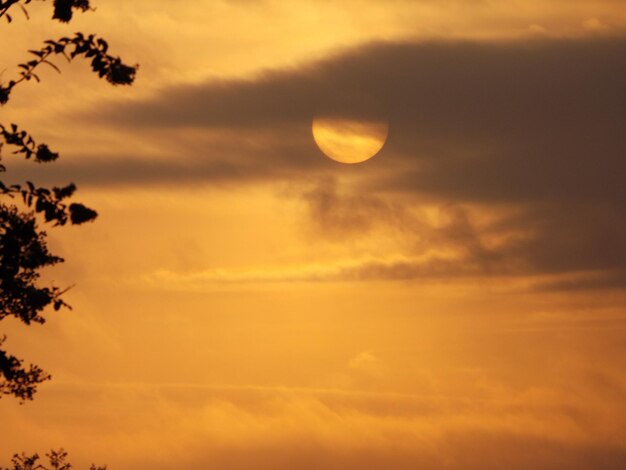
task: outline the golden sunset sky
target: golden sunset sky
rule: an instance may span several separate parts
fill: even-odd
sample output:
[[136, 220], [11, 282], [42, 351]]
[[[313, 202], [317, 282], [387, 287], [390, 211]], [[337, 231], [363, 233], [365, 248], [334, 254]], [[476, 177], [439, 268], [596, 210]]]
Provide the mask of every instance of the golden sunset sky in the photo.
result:
[[[16, 122], [62, 155], [53, 165], [37, 165], [4, 155], [7, 180], [54, 184], [77, 183], [79, 200], [99, 210], [99, 219], [89, 226], [49, 229], [50, 247], [67, 261], [45, 273], [58, 286], [76, 285], [66, 294], [73, 311], [49, 312], [46, 325], [26, 326], [8, 319], [1, 324], [7, 350], [53, 374], [30, 403], [0, 399], [0, 465], [8, 465], [11, 455], [65, 447], [77, 469], [96, 461], [114, 470], [508, 469], [626, 469], [626, 9], [623, 0], [194, 0], [97, 0], [96, 11], [77, 14], [69, 26], [52, 22], [49, 1], [29, 4], [30, 21], [16, 10], [13, 23], [0, 25], [0, 80], [7, 81], [17, 73], [16, 65], [45, 40], [80, 31], [98, 33], [127, 62], [141, 64], [134, 86], [114, 88], [92, 75], [87, 63], [54, 61], [63, 71], [44, 70], [41, 83], [22, 83], [0, 111], [0, 123]], [[386, 119], [390, 134], [381, 152], [368, 162], [346, 166], [323, 156], [310, 132], [316, 116], [372, 118]]]

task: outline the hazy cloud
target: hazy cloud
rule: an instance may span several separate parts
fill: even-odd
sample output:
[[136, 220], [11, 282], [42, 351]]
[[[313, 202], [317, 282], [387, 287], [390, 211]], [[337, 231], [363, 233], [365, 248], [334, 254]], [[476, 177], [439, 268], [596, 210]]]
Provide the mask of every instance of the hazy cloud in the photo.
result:
[[[31, 442], [52, 444], [60, 439], [74, 443], [73, 460], [82, 465], [85, 459], [104, 461], [117, 468], [154, 469], [215, 467], [234, 469], [309, 469], [330, 468], [414, 469], [417, 465], [435, 469], [552, 469], [556, 468], [614, 470], [622, 469], [626, 454], [616, 437], [606, 436], [612, 425], [608, 406], [591, 404], [545, 390], [484, 399], [375, 393], [354, 391], [249, 387], [233, 388], [143, 385], [101, 388], [62, 387], [47, 400], [58, 405], [62, 396], [64, 406], [32, 411], [20, 420], [17, 435], [6, 436], [13, 445], [21, 441], [20, 434], [26, 433]], [[57, 436], [51, 437], [37, 420], [49, 425], [53, 420]], [[80, 431], [75, 428], [76, 419], [98, 415], [98, 420], [81, 422]], [[76, 396], [71, 407], [66, 406], [68, 396]], [[12, 419], [17, 410], [8, 409], [7, 418]], [[177, 436], [187, 436], [184, 445]]]
[[[191, 135], [185, 140], [185, 156], [152, 163], [134, 160], [74, 160], [66, 169], [79, 181], [103, 184], [176, 184], [260, 181], [287, 181], [306, 188], [299, 193], [309, 205], [311, 218], [328, 234], [349, 230], [367, 231], [375, 222], [406, 230], [406, 208], [425, 202], [458, 208], [456, 225], [446, 238], [466, 250], [472, 263], [498, 272], [515, 265], [518, 272], [552, 273], [626, 268], [626, 191], [626, 150], [624, 101], [626, 68], [626, 39], [619, 37], [564, 40], [532, 40], [492, 43], [448, 42], [370, 44], [306, 66], [267, 72], [246, 80], [222, 81], [173, 87], [144, 102], [111, 106], [97, 116], [100, 121], [158, 140], [160, 132], [176, 129], [183, 134], [189, 130], [227, 133], [217, 142]], [[347, 168], [323, 158], [311, 140], [310, 121], [317, 113], [366, 117], [386, 115], [390, 123], [390, 139], [380, 155], [365, 164]], [[484, 247], [482, 230], [462, 207], [476, 203], [487, 209], [511, 209], [510, 215], [501, 222], [499, 236], [507, 239], [494, 251]], [[412, 220], [412, 231], [428, 238], [433, 230]], [[310, 182], [321, 176], [327, 182], [311, 188]]]

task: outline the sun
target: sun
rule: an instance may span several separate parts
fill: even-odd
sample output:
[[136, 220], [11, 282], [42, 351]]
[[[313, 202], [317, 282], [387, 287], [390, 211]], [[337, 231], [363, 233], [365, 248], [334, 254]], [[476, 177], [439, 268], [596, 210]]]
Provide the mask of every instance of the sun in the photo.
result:
[[368, 160], [378, 154], [385, 144], [388, 136], [389, 126], [386, 121], [363, 120], [339, 118], [315, 117], [312, 123], [312, 132], [315, 143], [326, 156], [338, 162], [348, 164], [360, 163]]

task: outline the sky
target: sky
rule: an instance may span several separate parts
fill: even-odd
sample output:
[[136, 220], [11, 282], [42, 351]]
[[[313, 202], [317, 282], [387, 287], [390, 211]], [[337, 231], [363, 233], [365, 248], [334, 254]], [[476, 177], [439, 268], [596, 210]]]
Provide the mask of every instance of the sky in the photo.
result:
[[[82, 31], [100, 34], [126, 62], [141, 66], [133, 87], [113, 87], [93, 76], [86, 63], [55, 61], [62, 71], [43, 70], [41, 83], [20, 84], [0, 112], [0, 122], [16, 122], [62, 155], [58, 163], [36, 166], [4, 154], [8, 179], [53, 184], [77, 183], [77, 198], [100, 212], [93, 225], [48, 230], [51, 248], [67, 261], [45, 273], [45, 282], [72, 287], [65, 297], [74, 309], [48, 313], [46, 324], [27, 327], [7, 319], [1, 326], [7, 350], [53, 374], [30, 403], [0, 399], [0, 465], [7, 465], [12, 454], [65, 447], [77, 469], [95, 462], [116, 470], [225, 469], [622, 469], [626, 464], [626, 215], [626, 11], [621, 0], [367, 0], [331, 1], [245, 0], [147, 1], [101, 0], [67, 25], [50, 22], [51, 8], [45, 1], [29, 4], [29, 21], [16, 10], [13, 23], [0, 25], [0, 80], [7, 82], [27, 53], [46, 39]], [[348, 165], [327, 158], [315, 144], [310, 125], [316, 117], [385, 120], [389, 135], [380, 153], [366, 162]]]

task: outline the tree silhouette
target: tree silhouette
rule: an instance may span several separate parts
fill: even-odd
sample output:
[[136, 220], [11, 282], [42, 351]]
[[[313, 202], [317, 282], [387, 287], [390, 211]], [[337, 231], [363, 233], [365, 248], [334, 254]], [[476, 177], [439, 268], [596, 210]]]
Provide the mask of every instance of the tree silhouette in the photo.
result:
[[[12, 467], [0, 467], [0, 470], [70, 470], [72, 466], [66, 460], [68, 454], [62, 448], [58, 451], [52, 451], [46, 455], [48, 463], [40, 463], [40, 458], [38, 454], [31, 455], [21, 454], [22, 455], [15, 454], [12, 459]], [[89, 470], [106, 470], [106, 466], [100, 467], [92, 464]]]
[[[95, 211], [77, 202], [69, 202], [77, 189], [73, 183], [63, 187], [39, 187], [29, 181], [23, 184], [6, 184], [0, 179], [0, 320], [12, 315], [27, 325], [45, 323], [44, 312], [50, 306], [55, 311], [68, 306], [62, 298], [65, 291], [57, 286], [42, 286], [39, 282], [41, 269], [60, 263], [64, 260], [49, 252], [46, 241], [46, 232], [39, 228], [40, 221], [50, 226], [77, 225], [94, 220], [97, 215]], [[120, 58], [109, 54], [107, 41], [95, 36], [77, 33], [73, 36], [45, 41], [40, 49], [28, 51], [32, 59], [18, 65], [15, 78], [5, 83], [0, 83], [0, 106], [5, 105], [18, 85], [31, 80], [39, 81], [38, 70], [43, 64], [61, 71], [51, 60], [61, 55], [69, 61], [78, 58], [89, 59], [93, 72], [113, 85], [129, 85], [133, 83], [138, 66], [126, 66]], [[36, 365], [25, 366], [22, 361], [3, 349], [6, 336], [0, 336], [0, 396], [11, 395], [22, 401], [31, 400], [39, 384], [51, 376]], [[31, 135], [14, 124], [0, 123], [0, 158], [7, 147], [12, 154], [40, 164], [54, 162], [60, 156], [44, 143], [38, 143]], [[75, 11], [86, 11], [92, 9], [89, 0], [53, 0], [53, 19], [69, 23]], [[21, 9], [28, 18], [26, 7], [33, 0], [0, 0], [0, 17], [12, 22], [11, 12]], [[16, 456], [14, 460], [15, 469], [48, 468], [35, 465], [38, 457]], [[50, 454], [51, 469], [66, 469], [62, 462], [66, 454], [57, 452]], [[0, 173], [5, 173], [6, 167], [0, 162]]]
[[[63, 262], [63, 259], [49, 252], [46, 241], [46, 233], [37, 226], [40, 220], [52, 226], [77, 225], [93, 220], [98, 216], [95, 211], [77, 202], [69, 202], [77, 188], [73, 183], [60, 187], [38, 187], [31, 182], [7, 185], [0, 179], [0, 320], [12, 315], [27, 325], [45, 322], [44, 310], [51, 306], [55, 311], [68, 306], [62, 297], [65, 291], [55, 286], [40, 286], [40, 272], [43, 268]], [[21, 83], [33, 80], [39, 81], [38, 68], [45, 64], [60, 72], [59, 68], [51, 61], [51, 57], [63, 55], [69, 62], [78, 57], [89, 59], [93, 71], [113, 85], [129, 85], [133, 83], [138, 66], [126, 66], [120, 58], [109, 55], [107, 42], [95, 36], [77, 33], [73, 36], [45, 41], [41, 49], [27, 51], [33, 58], [19, 65], [17, 76], [6, 84], [0, 83], [0, 107], [8, 102], [15, 87]], [[25, 366], [22, 361], [1, 348], [7, 336], [0, 336], [0, 396], [11, 395], [23, 401], [32, 399], [40, 383], [50, 379], [50, 375], [35, 365]], [[31, 135], [14, 124], [0, 123], [0, 160], [4, 149], [8, 147], [12, 154], [40, 164], [54, 162], [60, 156], [44, 143], [37, 143]], [[0, 467], [0, 470], [68, 470], [72, 467], [66, 460], [67, 454], [63, 449], [46, 454], [47, 462], [41, 462], [39, 455], [14, 454], [10, 468]], [[91, 9], [89, 0], [53, 0], [53, 19], [69, 23], [75, 10], [84, 11]], [[0, 16], [11, 22], [12, 17], [9, 11], [12, 7], [19, 7], [28, 18], [26, 7], [33, 0], [0, 0]], [[5, 173], [6, 167], [0, 162], [0, 173]], [[92, 465], [89, 470], [106, 470]]]

